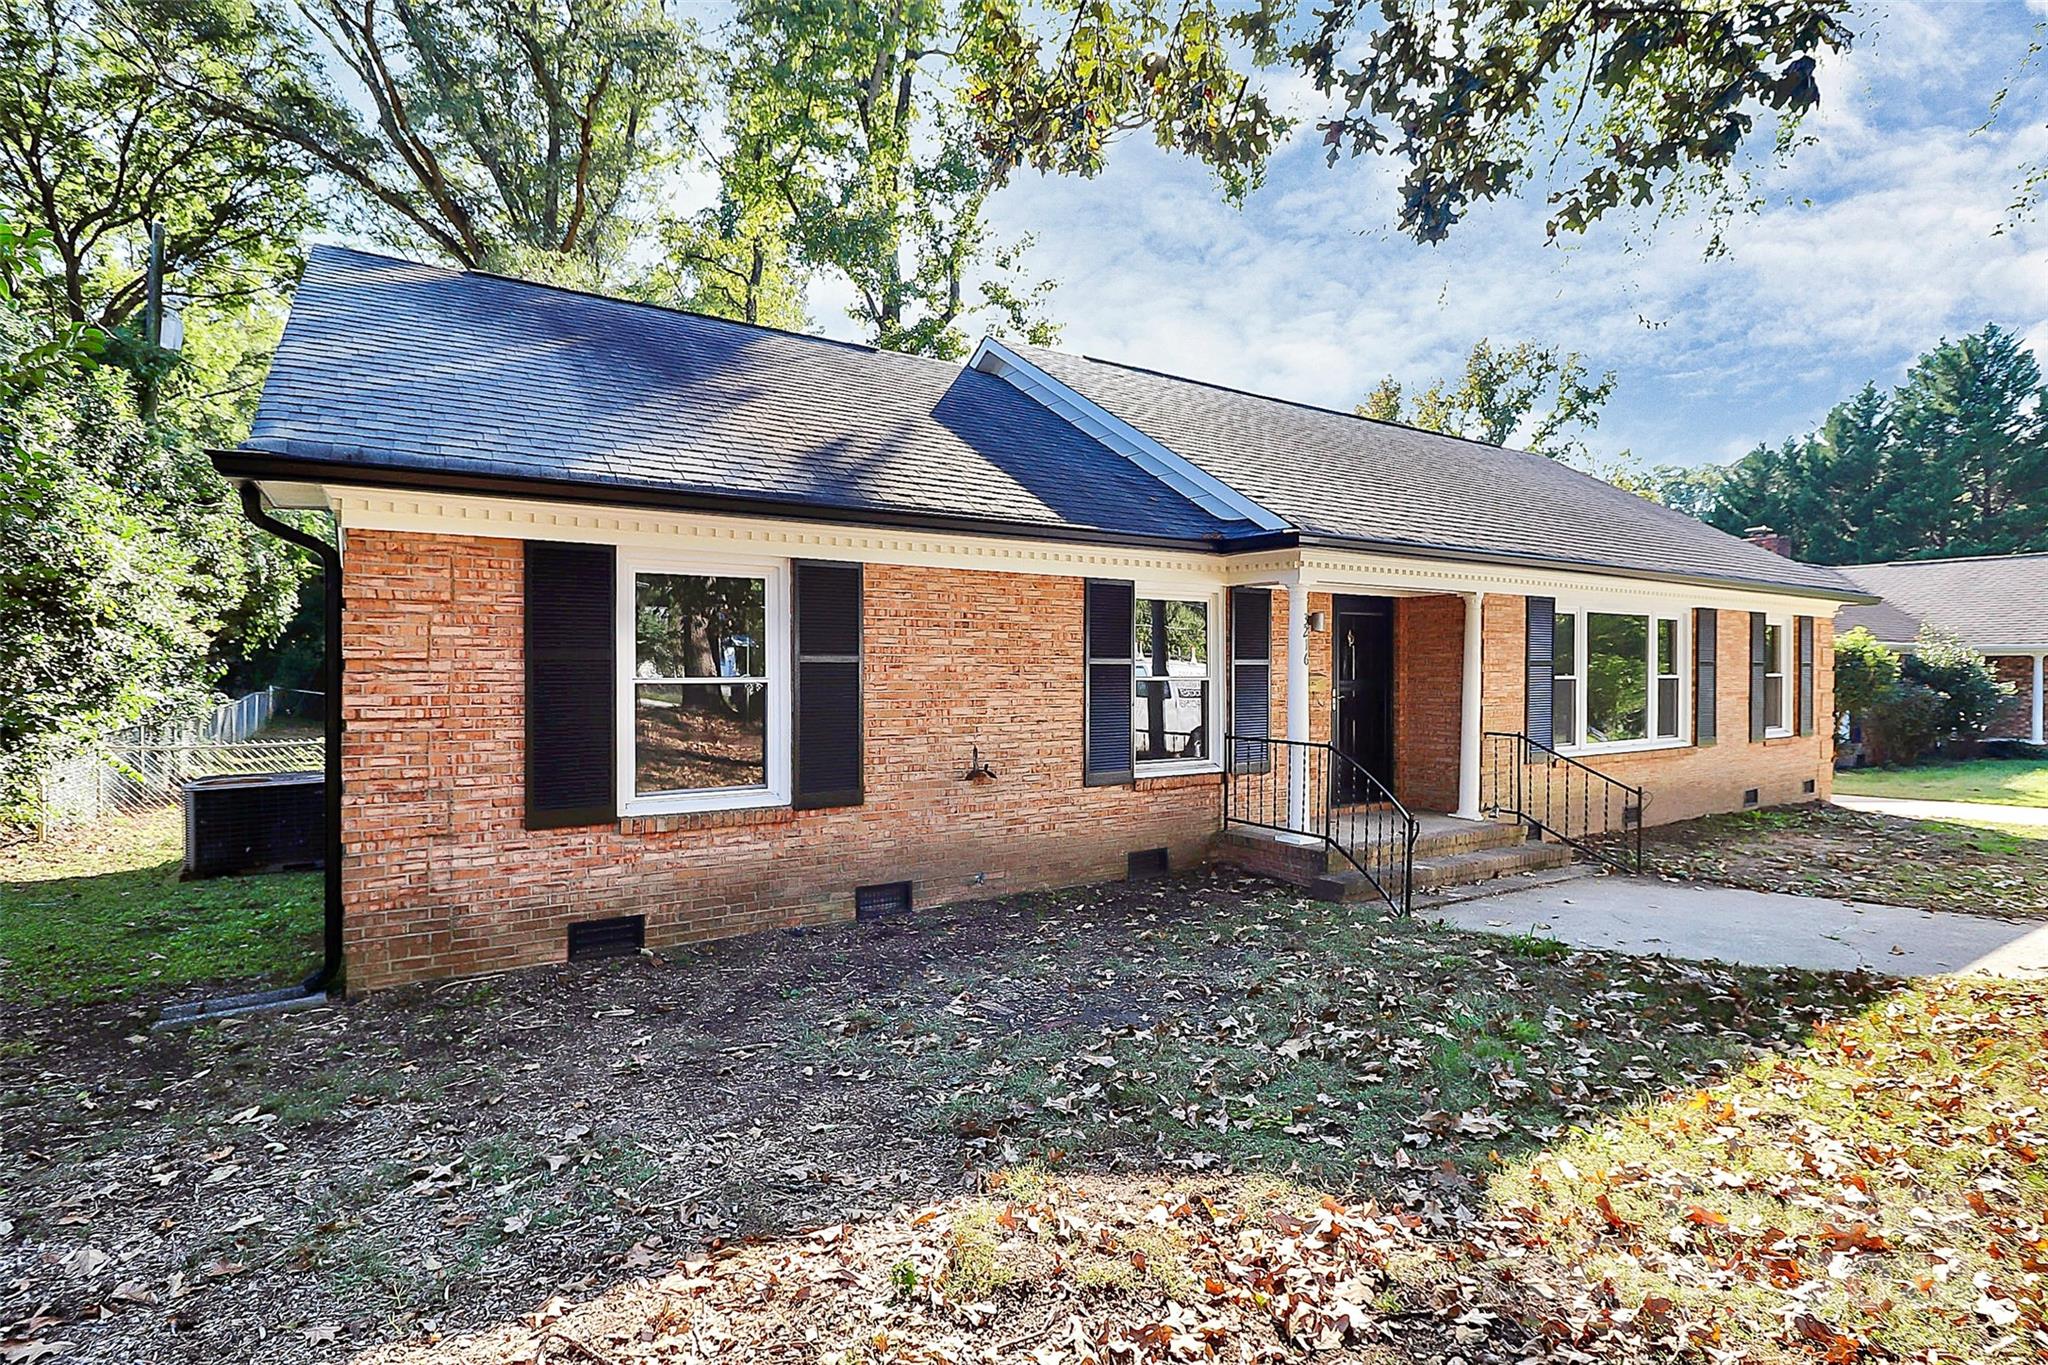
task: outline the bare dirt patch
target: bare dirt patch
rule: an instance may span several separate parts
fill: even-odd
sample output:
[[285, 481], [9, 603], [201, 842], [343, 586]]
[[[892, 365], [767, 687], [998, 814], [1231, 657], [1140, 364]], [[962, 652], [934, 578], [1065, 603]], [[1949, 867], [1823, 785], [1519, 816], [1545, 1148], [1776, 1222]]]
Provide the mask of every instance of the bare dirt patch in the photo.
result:
[[1644, 856], [1651, 870], [1662, 875], [1769, 891], [1799, 893], [2006, 918], [2048, 917], [2048, 833], [1915, 820], [1817, 804], [1713, 816], [1652, 828], [1644, 833]]
[[[1149, 1200], [1281, 1178], [1396, 1217], [1439, 1256], [1484, 1217], [1492, 1173], [1640, 1103], [1711, 1084], [1889, 989], [1877, 980], [1622, 959], [1390, 920], [1362, 907], [1313, 904], [1270, 884], [1220, 874], [997, 901], [884, 922], [727, 942], [684, 954], [387, 993], [327, 1010], [151, 1036], [136, 1005], [6, 1010], [0, 1084], [0, 1336], [21, 1361], [60, 1346], [66, 1361], [326, 1360], [501, 1331], [533, 1317], [551, 1296], [575, 1303], [836, 1224], [886, 1227], [941, 1204], [950, 1230], [999, 1169], [1036, 1162], [1062, 1182], [1137, 1181]], [[1074, 1303], [1165, 1305], [1168, 1291], [1106, 1252]], [[1207, 1282], [1199, 1255], [1185, 1283]]]

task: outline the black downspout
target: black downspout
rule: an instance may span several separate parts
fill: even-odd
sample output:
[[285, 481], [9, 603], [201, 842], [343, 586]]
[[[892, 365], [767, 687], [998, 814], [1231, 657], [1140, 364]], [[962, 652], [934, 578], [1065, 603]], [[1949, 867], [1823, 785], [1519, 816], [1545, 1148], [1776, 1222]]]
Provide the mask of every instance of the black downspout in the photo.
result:
[[260, 489], [253, 480], [240, 483], [240, 499], [245, 516], [256, 526], [313, 554], [321, 562], [324, 579], [324, 678], [326, 849], [324, 860], [325, 913], [323, 962], [303, 983], [307, 995], [327, 991], [340, 979], [343, 957], [342, 926], [342, 634], [343, 612], [341, 564], [338, 550], [326, 542], [275, 518], [263, 510]]

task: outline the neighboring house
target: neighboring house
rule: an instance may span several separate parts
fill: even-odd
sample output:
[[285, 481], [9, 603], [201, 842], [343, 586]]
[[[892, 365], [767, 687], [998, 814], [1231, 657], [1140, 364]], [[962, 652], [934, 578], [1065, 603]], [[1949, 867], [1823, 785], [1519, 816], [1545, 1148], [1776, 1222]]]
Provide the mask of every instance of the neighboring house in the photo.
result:
[[[1474, 820], [1531, 804], [1538, 784], [1581, 763], [1644, 789], [1648, 822], [1827, 795], [1833, 614], [1864, 595], [1831, 569], [1796, 563], [1540, 457], [1048, 350], [984, 341], [968, 367], [330, 247], [313, 250], [247, 443], [214, 459], [277, 506], [328, 508], [339, 523], [345, 601], [342, 902], [351, 989], [563, 959], [571, 937], [612, 934], [658, 946], [919, 904], [1105, 879], [1158, 863], [1190, 865], [1217, 850], [1227, 747], [1235, 783], [1259, 780], [1272, 849], [1305, 845], [1343, 802]], [[1427, 839], [1467, 838], [1520, 830], [1436, 819]]]
[[1842, 567], [1843, 576], [1881, 601], [1845, 608], [1837, 623], [1842, 632], [1862, 626], [1891, 648], [1910, 651], [1924, 626], [1954, 638], [1987, 657], [1999, 679], [2015, 686], [2015, 695], [1987, 732], [1990, 737], [2044, 742], [2044, 657], [2048, 657], [2048, 553], [1944, 559], [1924, 559]]

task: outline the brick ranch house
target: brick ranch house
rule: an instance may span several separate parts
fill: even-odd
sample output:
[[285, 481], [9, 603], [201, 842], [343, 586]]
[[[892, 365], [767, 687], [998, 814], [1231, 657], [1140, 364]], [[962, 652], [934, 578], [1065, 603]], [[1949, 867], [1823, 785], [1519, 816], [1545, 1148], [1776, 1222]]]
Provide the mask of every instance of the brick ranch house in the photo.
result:
[[[338, 932], [350, 990], [562, 960], [574, 944], [683, 942], [1123, 875], [1222, 855], [1311, 881], [1345, 858], [1392, 901], [1404, 872], [1384, 851], [1413, 811], [1415, 879], [1474, 878], [1567, 852], [1493, 816], [1526, 815], [1566, 838], [1829, 793], [1833, 614], [1866, 595], [1830, 569], [1796, 563], [1540, 457], [1049, 350], [986, 340], [964, 366], [324, 246], [313, 251], [246, 444], [213, 456], [250, 506], [327, 509], [338, 527], [342, 595]], [[1640, 788], [1639, 808], [1613, 804], [1621, 783]]]
[[1862, 626], [1893, 650], [1912, 651], [1923, 627], [1954, 638], [1983, 654], [2001, 680], [2014, 686], [2014, 695], [1987, 731], [1988, 737], [2044, 743], [2044, 659], [2048, 659], [2048, 553], [1886, 562], [1842, 567], [1843, 576], [1881, 601], [1844, 608], [1838, 622], [1843, 632]]

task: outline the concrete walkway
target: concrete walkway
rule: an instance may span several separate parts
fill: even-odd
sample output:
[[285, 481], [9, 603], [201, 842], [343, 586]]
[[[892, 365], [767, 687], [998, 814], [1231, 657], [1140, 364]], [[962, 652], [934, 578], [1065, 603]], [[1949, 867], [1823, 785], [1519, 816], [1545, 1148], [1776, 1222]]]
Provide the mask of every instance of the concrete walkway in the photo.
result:
[[1938, 820], [1969, 824], [1998, 824], [2048, 828], [2048, 808], [2015, 806], [1988, 803], [1863, 796], [1837, 792], [1832, 802], [1846, 809], [1918, 820]]
[[2048, 920], [2009, 920], [1636, 877], [1600, 876], [1560, 881], [1418, 912], [1468, 930], [1552, 936], [1575, 946], [1755, 965], [1847, 970], [1861, 967], [1891, 975], [1916, 976], [1968, 971], [2004, 976], [2048, 976]]

